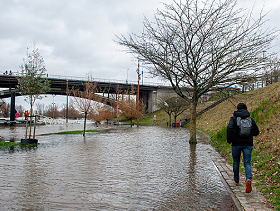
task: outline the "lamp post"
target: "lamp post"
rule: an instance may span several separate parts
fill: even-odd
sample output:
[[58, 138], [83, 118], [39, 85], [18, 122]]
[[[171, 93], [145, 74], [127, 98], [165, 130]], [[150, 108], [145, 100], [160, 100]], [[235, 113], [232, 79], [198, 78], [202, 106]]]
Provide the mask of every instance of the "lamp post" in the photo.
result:
[[127, 75], [126, 84], [128, 84], [128, 73], [129, 69], [127, 69]]
[[66, 92], [67, 96], [66, 109], [66, 123], [68, 123], [68, 95], [69, 89], [68, 85], [68, 81], [67, 79], [67, 83]]
[[53, 106], [53, 120], [54, 118], [54, 104], [55, 106], [54, 99], [55, 95], [53, 93], [53, 104], [52, 102]]
[[140, 76], [139, 65], [139, 60], [138, 62], [138, 67], [136, 71], [137, 72], [138, 80], [138, 84], [137, 99], [137, 127], [139, 127], [139, 83], [141, 75]]
[[143, 73], [143, 69], [142, 72], [142, 86], [143, 84], [143, 77], [144, 79]]

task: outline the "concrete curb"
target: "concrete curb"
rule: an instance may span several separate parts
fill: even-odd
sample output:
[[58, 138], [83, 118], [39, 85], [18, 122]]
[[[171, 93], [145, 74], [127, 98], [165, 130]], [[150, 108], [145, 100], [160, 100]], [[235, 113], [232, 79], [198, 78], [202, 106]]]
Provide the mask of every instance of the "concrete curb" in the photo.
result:
[[274, 210], [270, 208], [264, 203], [265, 201], [264, 197], [259, 193], [257, 191], [253, 184], [252, 185], [252, 192], [250, 193], [245, 193], [246, 184], [245, 183], [245, 179], [244, 175], [240, 175], [240, 181], [239, 185], [236, 185], [233, 179], [233, 177], [232, 166], [227, 163], [225, 159], [222, 158], [220, 154], [216, 151], [217, 155], [213, 162], [217, 169], [221, 177], [224, 184], [231, 195], [238, 209], [242, 211], [272, 211]]

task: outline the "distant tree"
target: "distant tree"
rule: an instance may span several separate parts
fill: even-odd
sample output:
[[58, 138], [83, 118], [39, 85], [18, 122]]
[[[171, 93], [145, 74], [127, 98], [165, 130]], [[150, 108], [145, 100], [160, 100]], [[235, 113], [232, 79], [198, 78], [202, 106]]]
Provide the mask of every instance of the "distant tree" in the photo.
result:
[[104, 115], [105, 113], [104, 106], [101, 104], [96, 104], [95, 107], [96, 108], [89, 113], [89, 118], [96, 122], [97, 123], [99, 123], [105, 119]]
[[173, 114], [175, 124], [177, 120], [177, 117], [189, 108], [190, 103], [184, 99], [179, 97], [180, 96], [174, 96], [169, 94], [163, 95], [165, 96], [160, 97], [157, 104], [159, 107], [161, 109], [167, 113], [169, 117], [169, 126], [171, 126], [171, 118]]
[[7, 104], [5, 100], [2, 100], [1, 105], [0, 109], [1, 108], [0, 112], [1, 110], [1, 115], [5, 118], [9, 117], [10, 113], [9, 114], [10, 110], [10, 105], [8, 102]]
[[22, 105], [18, 105], [16, 106], [16, 110], [19, 114], [20, 112], [20, 116], [23, 116], [25, 111], [24, 110], [23, 106]]
[[[56, 104], [52, 105], [54, 104], [51, 104], [45, 107], [47, 108], [44, 110], [44, 116], [48, 117], [55, 118], [61, 117], [61, 112], [60, 114], [59, 108]], [[39, 112], [38, 114], [40, 115]]]
[[[131, 128], [133, 125], [133, 120], [137, 119], [137, 103], [136, 99], [135, 99], [130, 95], [133, 93], [129, 93], [131, 94], [122, 97], [121, 103], [119, 107], [120, 107], [120, 111], [122, 116], [127, 120], [131, 122]], [[143, 103], [141, 102], [139, 102], [139, 116], [140, 118], [143, 114], [145, 110], [145, 107]]]
[[172, 112], [172, 96], [168, 94], [165, 95], [159, 98], [157, 103], [158, 107], [164, 111], [164, 112], [168, 114], [169, 118], [168, 126], [172, 127], [171, 126], [171, 122], [172, 114], [173, 110]]
[[84, 114], [84, 127], [83, 136], [85, 136], [86, 125], [86, 121], [88, 117], [88, 114], [92, 112], [94, 104], [94, 100], [96, 100], [96, 95], [95, 97], [96, 92], [97, 88], [96, 90], [97, 85], [92, 83], [90, 80], [84, 84], [84, 90], [81, 90], [77, 88], [72, 89], [72, 91], [74, 98], [72, 98], [73, 102], [75, 106], [80, 112]]
[[103, 103], [96, 103], [94, 111], [90, 114], [90, 118], [97, 122], [100, 122], [105, 120], [107, 123], [108, 125], [108, 121], [114, 118], [115, 116], [115, 112], [114, 108], [104, 103], [106, 103], [106, 101], [101, 102]]
[[[51, 89], [49, 80], [45, 77], [46, 73], [45, 63], [44, 62], [43, 58], [39, 53], [39, 51], [35, 44], [34, 44], [32, 52], [30, 53], [29, 54], [27, 50], [27, 57], [25, 60], [23, 57], [23, 64], [20, 65], [21, 71], [17, 77], [18, 81], [18, 85], [17, 87], [20, 91], [22, 95], [26, 95], [25, 99], [30, 105], [30, 116], [33, 116], [33, 106], [36, 100], [38, 99], [42, 99], [43, 97], [42, 95], [47, 93]], [[31, 127], [32, 117], [30, 123], [30, 127], [29, 140], [31, 137]]]
[[104, 115], [104, 120], [106, 120], [107, 125], [109, 124], [109, 120], [111, 120], [116, 117], [116, 112], [114, 108], [110, 106], [105, 106]]
[[238, 82], [235, 83], [238, 84], [241, 88], [243, 93], [244, 92], [249, 90], [253, 90], [255, 89], [255, 85], [257, 82], [257, 77], [253, 72], [251, 75], [240, 73], [239, 75], [238, 73], [238, 78], [239, 78]]
[[263, 76], [264, 80], [265, 78], [265, 83], [266, 85], [276, 83], [280, 80], [280, 60], [276, 57], [278, 56], [272, 56], [269, 60], [269, 64]]
[[45, 105], [42, 103], [36, 103], [36, 109], [37, 107], [36, 112], [38, 115], [44, 115], [45, 111]]
[[[78, 119], [83, 118], [83, 115], [79, 113], [79, 112], [75, 107], [73, 101], [74, 100], [70, 100], [69, 102], [68, 109], [68, 118], [71, 119]], [[61, 112], [61, 116], [64, 116], [66, 119], [66, 106], [64, 103], [62, 110], [59, 112]]]
[[[174, 90], [178, 95], [191, 103], [190, 136], [189, 143], [196, 143], [196, 132], [197, 104], [200, 97], [207, 92], [223, 89], [234, 84], [238, 81], [237, 72], [243, 72], [249, 75], [253, 70], [258, 70], [264, 65], [263, 52], [269, 50], [271, 41], [277, 36], [277, 30], [264, 30], [263, 28], [265, 21], [261, 13], [258, 19], [253, 19], [250, 12], [236, 8], [237, 0], [191, 0], [181, 1], [173, 0], [173, 4], [165, 4], [165, 9], [156, 11], [155, 20], [151, 22], [147, 19], [144, 20], [144, 28], [140, 35], [132, 34], [125, 36], [118, 37], [118, 43], [123, 46], [127, 47], [129, 53], [134, 54], [150, 71], [150, 73], [163, 78], [169, 81]], [[192, 89], [188, 96], [182, 91], [186, 86]]]
[[177, 120], [177, 117], [189, 108], [190, 104], [188, 100], [187, 102], [184, 98], [178, 97], [174, 97], [171, 102], [172, 103], [171, 108], [172, 106], [172, 112], [174, 117], [174, 121], [176, 124]]

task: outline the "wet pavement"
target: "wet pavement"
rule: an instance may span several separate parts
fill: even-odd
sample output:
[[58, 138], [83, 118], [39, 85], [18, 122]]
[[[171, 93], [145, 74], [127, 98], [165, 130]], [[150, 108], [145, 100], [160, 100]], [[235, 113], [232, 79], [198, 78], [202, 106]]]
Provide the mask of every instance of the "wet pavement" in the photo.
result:
[[[7, 210], [154, 210], [222, 210], [224, 201], [228, 202], [232, 198], [241, 210], [269, 210], [264, 208], [261, 197], [256, 200], [256, 191], [245, 195], [245, 189], [242, 185], [237, 187], [233, 185], [231, 169], [220, 156], [209, 144], [204, 134], [198, 134], [198, 144], [192, 146], [188, 142], [188, 131], [184, 129], [173, 129], [157, 127], [146, 127], [132, 128], [121, 127], [102, 133], [87, 134], [85, 138], [80, 135], [46, 135], [38, 136], [39, 144], [37, 148], [25, 149], [13, 149], [0, 151], [0, 210]], [[65, 130], [81, 129], [83, 124], [77, 125], [42, 126], [37, 129], [37, 134], [43, 134]], [[1, 136], [7, 136], [15, 140], [19, 139], [24, 133], [24, 128], [0, 128]]]

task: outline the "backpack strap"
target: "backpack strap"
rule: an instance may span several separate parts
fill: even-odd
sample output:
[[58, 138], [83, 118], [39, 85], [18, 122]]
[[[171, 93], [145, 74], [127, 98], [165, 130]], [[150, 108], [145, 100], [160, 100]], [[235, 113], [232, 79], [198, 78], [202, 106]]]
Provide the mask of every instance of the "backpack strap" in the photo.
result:
[[247, 117], [247, 118], [249, 122], [251, 130], [252, 128], [252, 118], [251, 117]]
[[240, 123], [241, 117], [236, 117], [236, 123], [237, 127], [240, 127]]

